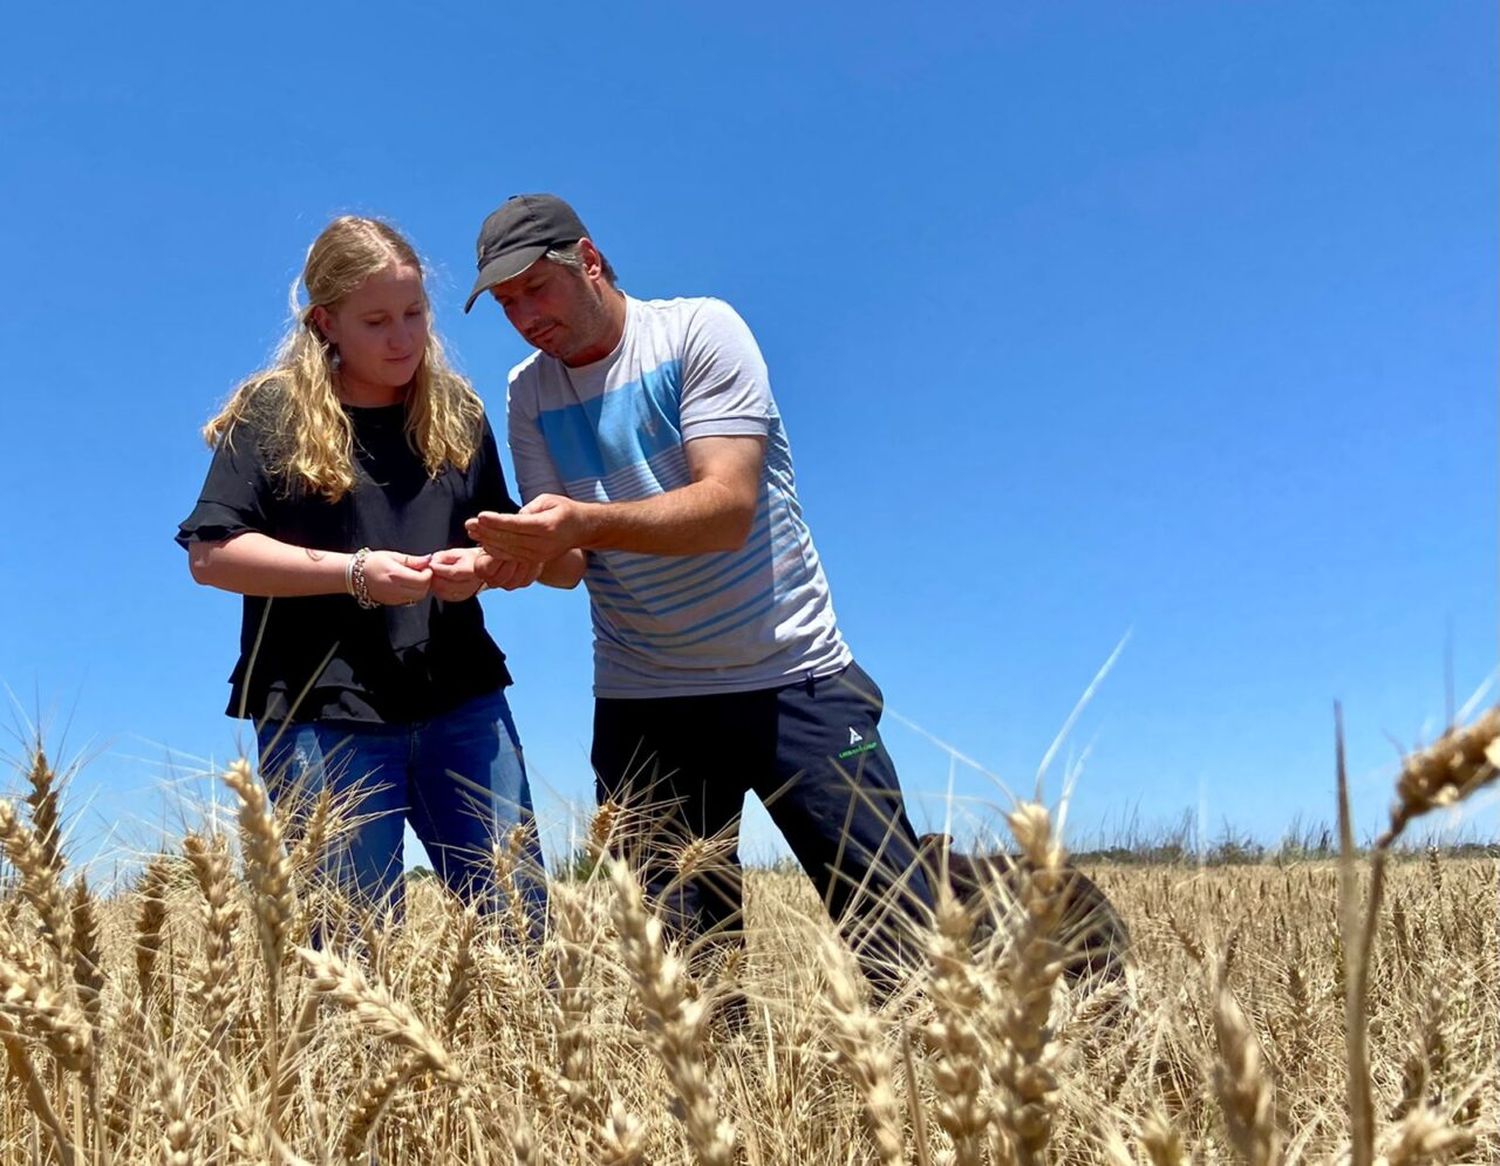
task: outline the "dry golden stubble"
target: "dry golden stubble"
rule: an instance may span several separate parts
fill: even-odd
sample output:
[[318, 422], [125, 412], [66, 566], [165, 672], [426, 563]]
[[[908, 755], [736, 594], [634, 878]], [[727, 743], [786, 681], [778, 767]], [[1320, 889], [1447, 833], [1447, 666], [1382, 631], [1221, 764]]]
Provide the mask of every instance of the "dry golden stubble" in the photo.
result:
[[662, 923], [646, 911], [642, 892], [632, 872], [623, 862], [611, 861], [608, 874], [614, 888], [613, 909], [621, 956], [632, 982], [653, 1047], [680, 1101], [682, 1125], [700, 1161], [707, 1166], [729, 1166], [735, 1159], [736, 1134], [733, 1125], [721, 1116], [719, 1102], [706, 1068], [703, 1032], [706, 1010], [705, 1001], [690, 999], [685, 966], [680, 958], [664, 948]]

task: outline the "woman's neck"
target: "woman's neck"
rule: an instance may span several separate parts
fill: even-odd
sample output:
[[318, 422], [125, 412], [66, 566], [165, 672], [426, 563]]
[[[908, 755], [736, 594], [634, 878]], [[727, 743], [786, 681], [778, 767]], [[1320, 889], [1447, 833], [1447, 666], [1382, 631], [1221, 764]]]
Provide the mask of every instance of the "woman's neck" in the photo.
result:
[[340, 402], [351, 407], [364, 408], [374, 408], [402, 403], [406, 398], [410, 386], [388, 387], [368, 383], [341, 373], [337, 382], [337, 391]]

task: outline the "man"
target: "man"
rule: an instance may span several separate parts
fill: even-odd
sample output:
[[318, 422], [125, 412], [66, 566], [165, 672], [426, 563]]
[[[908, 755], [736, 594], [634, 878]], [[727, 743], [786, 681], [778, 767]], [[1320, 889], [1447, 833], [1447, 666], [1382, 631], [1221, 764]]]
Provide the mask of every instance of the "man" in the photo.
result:
[[508, 404], [509, 439], [524, 507], [518, 515], [482, 514], [468, 529], [493, 560], [487, 567], [496, 586], [587, 583], [594, 627], [596, 700], [592, 754], [597, 796], [642, 809], [653, 828], [643, 864], [648, 891], [666, 904], [668, 921], [688, 936], [737, 927], [743, 898], [735, 833], [747, 790], [758, 794], [878, 988], [888, 992], [899, 980], [902, 926], [933, 904], [894, 768], [879, 737], [881, 691], [853, 660], [837, 626], [825, 578], [797, 499], [789, 447], [754, 337], [734, 310], [715, 298], [639, 301], [618, 290], [612, 269], [571, 207], [553, 195], [514, 196], [485, 220], [478, 241], [478, 275], [465, 310], [487, 291], [536, 351], [510, 373]]

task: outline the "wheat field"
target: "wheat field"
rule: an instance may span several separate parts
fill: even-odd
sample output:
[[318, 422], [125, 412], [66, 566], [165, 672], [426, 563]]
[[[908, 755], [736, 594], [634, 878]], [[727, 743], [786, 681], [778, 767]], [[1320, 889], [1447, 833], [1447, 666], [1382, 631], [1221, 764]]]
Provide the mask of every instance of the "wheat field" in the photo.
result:
[[[478, 919], [428, 879], [410, 883], [406, 920], [397, 926], [351, 910], [319, 874], [348, 820], [325, 799], [273, 810], [254, 772], [241, 762], [224, 775], [238, 812], [167, 844], [126, 886], [98, 895], [66, 864], [61, 783], [39, 748], [24, 765], [23, 797], [0, 803], [0, 841], [10, 869], [0, 941], [0, 1035], [8, 1065], [0, 1107], [0, 1163], [781, 1163], [1367, 1163], [1500, 1162], [1500, 964], [1496, 862], [1397, 850], [1408, 822], [1494, 779], [1500, 713], [1493, 712], [1407, 760], [1396, 787], [1390, 826], [1373, 847], [1335, 860], [1236, 866], [1089, 866], [1132, 931], [1127, 981], [1073, 986], [1058, 975], [1059, 847], [1045, 807], [1017, 805], [1007, 820], [1033, 871], [1003, 905], [1009, 926], [976, 947], [972, 916], [946, 897], [919, 943], [923, 958], [900, 994], [876, 1007], [808, 882], [797, 873], [749, 872], [743, 954], [689, 961], [665, 937], [624, 861], [608, 810], [595, 817], [584, 858], [553, 884], [546, 937], [537, 943], [506, 910]], [[520, 838], [495, 846], [496, 882], [513, 881]], [[738, 1022], [719, 1003], [740, 996], [748, 1003]]]

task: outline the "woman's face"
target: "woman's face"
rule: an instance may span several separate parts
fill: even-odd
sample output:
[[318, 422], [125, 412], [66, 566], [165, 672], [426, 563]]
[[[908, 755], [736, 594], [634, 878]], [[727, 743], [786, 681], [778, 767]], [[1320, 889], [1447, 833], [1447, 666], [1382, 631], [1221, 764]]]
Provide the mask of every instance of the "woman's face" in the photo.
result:
[[394, 265], [368, 277], [361, 285], [331, 306], [314, 308], [313, 318], [329, 342], [338, 348], [341, 374], [347, 388], [395, 389], [410, 383], [425, 351], [428, 335], [427, 306], [420, 274], [410, 266]]

